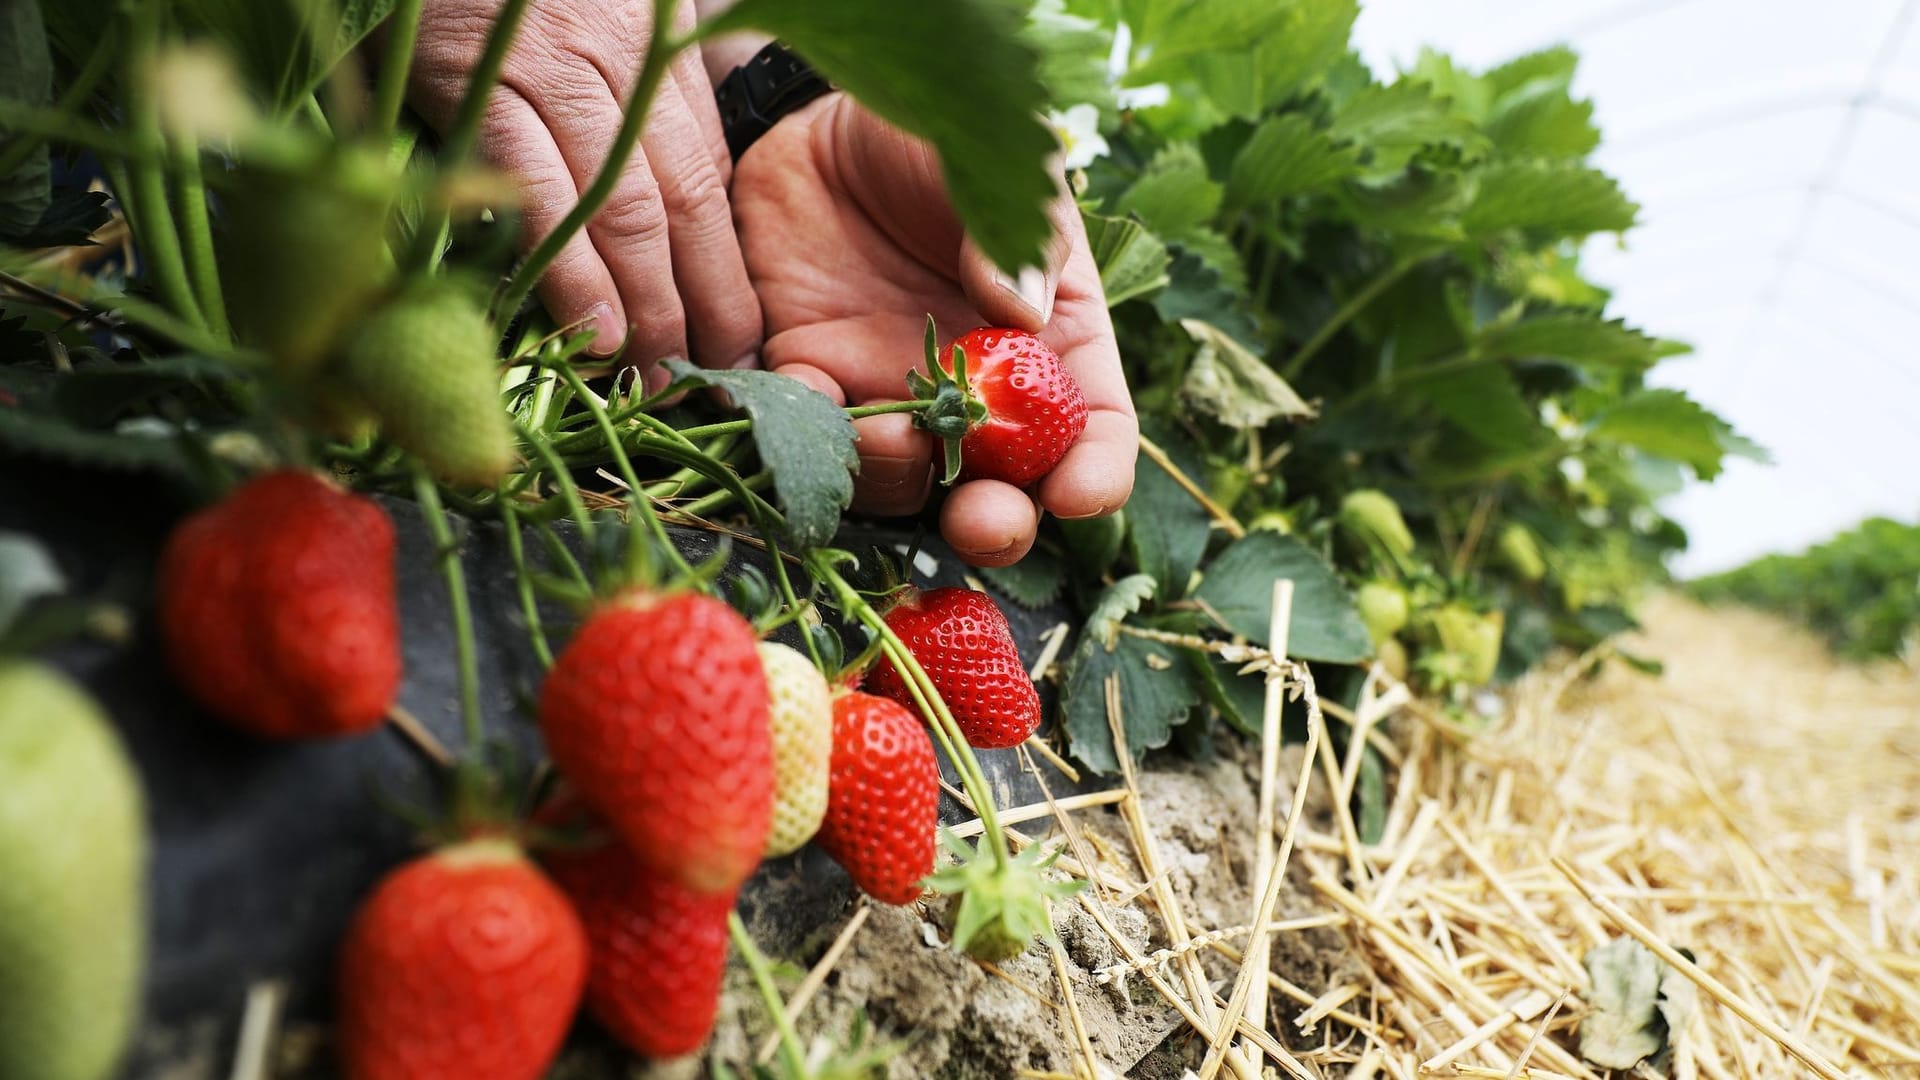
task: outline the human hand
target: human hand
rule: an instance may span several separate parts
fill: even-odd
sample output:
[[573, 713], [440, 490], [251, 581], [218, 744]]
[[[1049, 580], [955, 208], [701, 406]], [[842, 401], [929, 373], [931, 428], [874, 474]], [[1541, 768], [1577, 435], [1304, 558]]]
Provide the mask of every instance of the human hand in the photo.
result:
[[[978, 325], [1010, 326], [1038, 333], [1080, 385], [1090, 410], [1085, 432], [1051, 473], [1028, 492], [996, 480], [977, 480], [954, 487], [941, 510], [941, 533], [970, 564], [994, 566], [1017, 562], [1032, 546], [1042, 509], [1068, 519], [1097, 516], [1119, 509], [1131, 491], [1138, 430], [1104, 297], [1077, 209], [1064, 191], [1049, 209], [1055, 232], [1045, 249], [1045, 267], [1009, 282], [972, 243], [949, 205], [934, 150], [884, 123], [841, 94], [830, 94], [783, 120], [757, 142], [737, 165], [731, 198], [748, 271], [760, 299], [768, 335], [761, 354], [768, 368], [799, 379], [843, 404], [868, 405], [905, 399], [905, 373], [920, 363], [926, 318], [930, 312], [948, 339]], [[855, 509], [895, 516], [919, 510], [932, 490], [935, 441], [902, 413], [857, 420], [862, 468], [855, 485]]]
[[[590, 353], [610, 356], [626, 341], [625, 359], [645, 372], [646, 386], [656, 390], [668, 380], [657, 360], [680, 356], [712, 368], [752, 366], [761, 333], [760, 309], [746, 275], [726, 193], [732, 167], [708, 76], [696, 49], [676, 57], [652, 104], [641, 140], [604, 208], [566, 244], [539, 285], [539, 295], [557, 322], [587, 324], [597, 331]], [[622, 105], [648, 48], [653, 19], [652, 0], [554, 0], [530, 5], [484, 114], [477, 145], [484, 158], [521, 179], [526, 250], [560, 224], [602, 167], [622, 121]], [[444, 131], [452, 121], [502, 0], [424, 0], [409, 99], [427, 121]], [[682, 33], [695, 19], [691, 4], [677, 7]]]

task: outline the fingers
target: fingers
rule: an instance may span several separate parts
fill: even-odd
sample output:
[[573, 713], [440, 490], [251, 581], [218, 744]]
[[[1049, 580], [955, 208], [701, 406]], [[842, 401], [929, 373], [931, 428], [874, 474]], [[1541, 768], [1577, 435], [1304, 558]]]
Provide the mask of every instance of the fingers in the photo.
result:
[[1105, 409], [1090, 411], [1086, 431], [1036, 489], [1040, 504], [1058, 517], [1068, 519], [1095, 517], [1111, 513], [1125, 504], [1132, 490], [1138, 446], [1138, 423], [1132, 416]]
[[861, 462], [860, 473], [855, 477], [853, 507], [858, 512], [884, 516], [902, 516], [916, 512], [925, 504], [932, 487], [933, 438], [929, 433], [915, 427], [909, 414], [884, 414], [853, 420]]
[[749, 280], [734, 227], [721, 162], [728, 161], [722, 139], [718, 158], [708, 132], [718, 138], [719, 122], [711, 90], [695, 57], [687, 78], [698, 86], [664, 85], [649, 120], [643, 142], [644, 154], [658, 181], [665, 211], [672, 270], [684, 307], [691, 358], [706, 368], [735, 368], [756, 365], [762, 325], [760, 305]]
[[1061, 276], [1073, 249], [1073, 239], [1083, 229], [1078, 209], [1062, 180], [1057, 179], [1058, 191], [1046, 208], [1051, 233], [1042, 247], [1042, 265], [1023, 268], [1011, 275], [997, 267], [969, 237], [962, 243], [957, 272], [963, 291], [989, 323], [1038, 333], [1051, 321]]
[[1030, 497], [1019, 489], [996, 480], [979, 480], [959, 485], [951, 491], [941, 509], [940, 526], [943, 537], [961, 558], [972, 565], [994, 567], [1012, 564], [1024, 557], [1033, 546], [1039, 522], [1039, 513]]
[[[578, 190], [564, 156], [531, 104], [507, 87], [496, 88], [483, 117], [480, 141], [489, 160], [518, 177], [522, 186], [523, 247], [530, 248], [554, 230], [578, 201]], [[625, 334], [626, 321], [610, 271], [585, 233], [576, 235], [563, 247], [540, 284], [539, 293], [551, 314], [561, 325], [584, 324], [597, 331], [592, 352], [605, 356], [617, 351]]]

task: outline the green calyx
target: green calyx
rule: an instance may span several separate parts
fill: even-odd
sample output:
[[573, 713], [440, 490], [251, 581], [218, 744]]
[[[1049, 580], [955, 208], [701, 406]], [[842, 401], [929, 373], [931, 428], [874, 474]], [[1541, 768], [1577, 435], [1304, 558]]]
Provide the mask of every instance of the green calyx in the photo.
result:
[[1034, 844], [1006, 862], [997, 861], [985, 846], [977, 848], [949, 831], [943, 831], [942, 843], [959, 861], [939, 870], [927, 880], [931, 890], [958, 898], [952, 933], [953, 948], [986, 962], [1002, 962], [1022, 953], [1036, 937], [1053, 935], [1047, 901], [1072, 896], [1085, 886], [1085, 882], [1052, 878], [1047, 873], [1060, 853]]
[[944, 453], [943, 484], [951, 484], [961, 469], [961, 443], [968, 431], [986, 420], [988, 413], [985, 403], [972, 394], [967, 374], [967, 357], [958, 344], [952, 349], [950, 368], [939, 364], [935, 322], [929, 316], [924, 343], [926, 371], [912, 370], [907, 375], [909, 390], [915, 399], [933, 402], [916, 414], [916, 423], [942, 440]]

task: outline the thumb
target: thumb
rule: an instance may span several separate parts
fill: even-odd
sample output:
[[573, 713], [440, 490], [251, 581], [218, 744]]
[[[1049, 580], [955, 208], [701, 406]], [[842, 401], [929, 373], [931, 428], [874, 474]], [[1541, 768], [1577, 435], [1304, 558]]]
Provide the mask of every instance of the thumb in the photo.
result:
[[1046, 207], [1051, 232], [1041, 248], [1042, 265], [1022, 267], [1010, 273], [995, 265], [969, 236], [964, 240], [960, 250], [958, 273], [960, 283], [969, 300], [989, 323], [1037, 333], [1050, 321], [1062, 270], [1073, 248], [1072, 239], [1083, 229], [1079, 209], [1063, 185]]

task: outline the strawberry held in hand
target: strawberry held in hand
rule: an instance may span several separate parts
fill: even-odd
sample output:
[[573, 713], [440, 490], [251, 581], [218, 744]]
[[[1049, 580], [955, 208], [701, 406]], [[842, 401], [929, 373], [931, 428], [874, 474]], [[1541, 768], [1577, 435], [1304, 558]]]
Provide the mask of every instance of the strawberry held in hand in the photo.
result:
[[173, 670], [189, 690], [225, 721], [253, 733], [281, 739], [361, 733], [381, 723], [402, 678], [391, 522], [377, 504], [305, 471], [287, 470], [264, 474], [179, 525], [170, 538], [159, 569], [158, 617]]
[[[592, 954], [585, 1001], [596, 1019], [625, 1046], [649, 1058], [677, 1058], [701, 1047], [713, 1027], [720, 1000], [728, 946], [728, 917], [735, 901], [735, 892], [697, 893], [647, 868], [621, 842], [607, 841], [586, 849], [555, 851], [546, 860], [555, 879], [571, 899], [585, 928]], [[562, 816], [591, 819], [566, 806], [563, 800], [554, 807]]]
[[815, 842], [846, 870], [856, 885], [880, 902], [906, 905], [921, 896], [922, 882], [933, 870], [939, 792], [938, 769], [930, 737], [912, 714], [892, 700], [858, 692], [841, 692], [833, 702], [834, 735], [828, 807]]
[[345, 1075], [353, 1080], [534, 1080], [544, 1074], [557, 1053], [579, 1003], [588, 973], [587, 935], [565, 896], [509, 841], [484, 838], [449, 847], [407, 863], [382, 881], [354, 918], [343, 949], [339, 979], [339, 1044]]
[[581, 626], [546, 677], [539, 704], [539, 720], [554, 763], [648, 868], [698, 892], [723, 893], [737, 889], [759, 863], [768, 839], [774, 800], [774, 778], [768, 692], [753, 628], [726, 603], [695, 593], [634, 589], [601, 606]]
[[[952, 712], [970, 746], [983, 749], [1017, 747], [1035, 732], [1042, 718], [1039, 696], [1020, 658], [1004, 613], [986, 593], [960, 588], [940, 588], [924, 591], [906, 587], [884, 618], [924, 670]], [[892, 662], [883, 657], [865, 677], [865, 689], [913, 708], [913, 698]]]
[[987, 327], [974, 329], [953, 341], [951, 368], [940, 367], [933, 345], [935, 332], [929, 322], [927, 345], [927, 373], [911, 372], [907, 378], [915, 397], [934, 399], [922, 422], [946, 443], [945, 481], [993, 479], [1026, 488], [1046, 475], [1060, 461], [1086, 428], [1088, 410], [1082, 391], [1052, 349], [1025, 331]]

